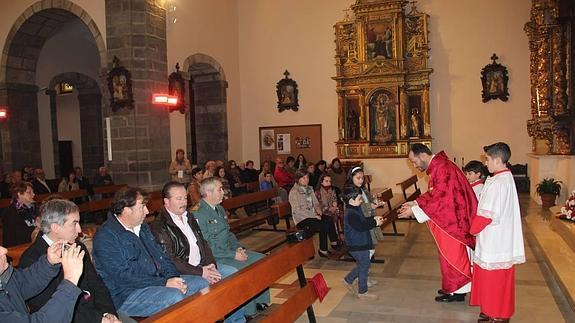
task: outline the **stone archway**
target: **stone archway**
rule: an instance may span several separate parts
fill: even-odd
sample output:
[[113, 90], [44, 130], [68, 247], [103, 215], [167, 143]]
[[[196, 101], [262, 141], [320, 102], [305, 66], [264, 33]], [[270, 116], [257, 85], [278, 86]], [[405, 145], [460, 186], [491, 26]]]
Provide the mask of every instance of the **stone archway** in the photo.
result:
[[[39, 1], [27, 8], [14, 23], [6, 39], [0, 62], [0, 104], [9, 106], [9, 120], [0, 126], [0, 133], [2, 145], [2, 157], [3, 163], [7, 169], [21, 167], [25, 164], [37, 167], [41, 166], [40, 137], [38, 123], [38, 110], [36, 76], [37, 63], [44, 43], [59, 30], [61, 26], [69, 22], [73, 19], [80, 19], [85, 25], [93, 37], [99, 53], [100, 67], [105, 68], [107, 59], [105, 43], [95, 22], [85, 10], [68, 0], [58, 1]], [[23, 129], [26, 129], [26, 136], [20, 135]]]
[[[56, 110], [56, 91], [52, 90], [60, 83], [65, 82], [72, 85], [78, 93], [78, 98], [80, 113], [81, 136], [82, 158], [82, 167], [85, 173], [89, 170], [94, 170], [104, 164], [104, 156], [102, 114], [102, 97], [98, 83], [87, 75], [75, 72], [69, 72], [56, 75], [51, 81], [46, 94], [50, 95], [50, 106], [52, 118], [52, 137], [54, 156], [58, 156], [58, 132]], [[56, 175], [60, 166], [56, 164], [57, 160], [54, 158]]]
[[220, 64], [213, 58], [207, 55], [199, 53], [187, 58], [184, 63], [184, 75], [189, 81], [189, 95], [187, 101], [189, 105], [186, 115], [186, 130], [188, 151], [191, 155], [192, 163], [203, 163], [208, 160], [227, 160], [228, 154], [227, 104], [227, 83], [224, 71]]

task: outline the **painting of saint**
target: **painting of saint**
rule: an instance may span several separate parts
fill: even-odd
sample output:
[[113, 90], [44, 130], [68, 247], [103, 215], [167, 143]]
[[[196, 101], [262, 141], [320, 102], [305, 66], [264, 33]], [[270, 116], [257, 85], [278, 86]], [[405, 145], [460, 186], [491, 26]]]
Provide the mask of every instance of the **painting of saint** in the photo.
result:
[[384, 58], [386, 59], [393, 58], [393, 35], [391, 27], [389, 25], [379, 24], [369, 24], [367, 27], [367, 32], [366, 36], [367, 44], [367, 56], [369, 59]]
[[127, 96], [127, 87], [126, 76], [122, 74], [118, 75], [113, 76], [113, 90], [114, 88], [113, 95], [115, 100], [121, 101], [126, 100]]

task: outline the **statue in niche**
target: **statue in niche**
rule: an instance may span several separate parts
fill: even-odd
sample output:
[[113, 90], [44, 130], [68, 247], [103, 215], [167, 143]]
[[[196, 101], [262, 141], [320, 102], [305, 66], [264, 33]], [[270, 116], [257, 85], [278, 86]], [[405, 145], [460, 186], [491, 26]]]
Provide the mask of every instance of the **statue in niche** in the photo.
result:
[[356, 110], [354, 109], [350, 109], [348, 110], [347, 119], [347, 139], [355, 140], [359, 139], [359, 116]]
[[421, 125], [419, 109], [415, 108], [416, 109], [412, 109], [412, 112], [410, 118], [410, 137], [415, 137], [419, 138], [420, 136], [420, 123]]
[[371, 107], [372, 112], [375, 122], [374, 128], [372, 132], [374, 140], [379, 143], [384, 143], [392, 141], [394, 139], [395, 129], [395, 115], [392, 101], [387, 93], [380, 92], [380, 93], [373, 96]]

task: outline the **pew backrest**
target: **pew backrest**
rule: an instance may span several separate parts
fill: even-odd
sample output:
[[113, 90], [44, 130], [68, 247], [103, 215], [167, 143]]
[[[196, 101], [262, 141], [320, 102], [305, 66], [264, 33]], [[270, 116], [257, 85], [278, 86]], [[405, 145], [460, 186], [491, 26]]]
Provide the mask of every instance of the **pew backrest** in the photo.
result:
[[93, 188], [94, 194], [112, 194], [123, 188], [127, 186], [127, 184], [118, 184], [116, 185], [112, 185], [95, 187]]
[[221, 203], [222, 207], [227, 210], [234, 209], [248, 205], [268, 200], [278, 196], [278, 188], [274, 188], [269, 190], [255, 192], [237, 196], [226, 199]]
[[[397, 184], [401, 188], [404, 198], [405, 201], [410, 201], [414, 200], [421, 195], [421, 190], [418, 188], [417, 183], [418, 180], [417, 175], [414, 175]], [[409, 190], [413, 190], [410, 194]], [[413, 188], [412, 189], [409, 188], [413, 186]]]
[[[270, 286], [288, 273], [301, 266], [315, 255], [315, 251], [312, 238], [298, 243], [289, 244], [223, 280], [194, 295], [179, 302], [148, 318], [142, 322], [157, 322], [161, 323], [174, 322], [216, 322]], [[306, 308], [312, 303], [302, 305]], [[309, 301], [310, 297], [305, 298]]]

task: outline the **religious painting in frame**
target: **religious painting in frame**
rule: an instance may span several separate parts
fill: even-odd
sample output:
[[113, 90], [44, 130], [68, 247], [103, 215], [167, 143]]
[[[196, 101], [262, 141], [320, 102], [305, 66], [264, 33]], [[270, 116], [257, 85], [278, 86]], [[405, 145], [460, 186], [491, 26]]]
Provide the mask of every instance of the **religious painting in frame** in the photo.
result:
[[276, 91], [278, 99], [277, 107], [280, 112], [291, 109], [297, 112], [299, 108], [298, 97], [298, 89], [296, 81], [289, 77], [290, 73], [286, 70], [284, 73], [285, 78], [276, 83]]
[[176, 63], [176, 71], [170, 74], [169, 79], [168, 87], [168, 91], [169, 95], [178, 97], [178, 102], [176, 106], [170, 106], [170, 112], [174, 111], [179, 110], [181, 114], [185, 114], [185, 81], [180, 72], [179, 73], [180, 66], [179, 68], [179, 63]]
[[116, 56], [114, 56], [113, 63], [113, 67], [108, 74], [107, 78], [109, 93], [110, 91], [110, 104], [113, 112], [115, 112], [123, 108], [134, 109], [134, 102], [132, 88], [131, 74], [125, 67], [121, 66], [120, 61]]
[[291, 152], [291, 134], [277, 134], [276, 147], [277, 145], [277, 154], [290, 154]]
[[382, 20], [366, 23], [366, 46], [365, 44], [366, 52], [366, 56], [367, 60], [382, 59], [390, 59], [395, 58], [394, 41], [395, 36], [393, 32], [394, 26], [392, 21]]
[[275, 149], [275, 133], [273, 129], [262, 129], [260, 133], [261, 145], [261, 150], [271, 150]]
[[498, 56], [494, 53], [491, 57], [492, 63], [485, 66], [481, 71], [482, 93], [482, 101], [487, 102], [492, 99], [494, 100], [499, 99], [503, 101], [508, 101], [509, 92], [508, 91], [508, 72], [506, 67], [498, 63], [497, 64]]

